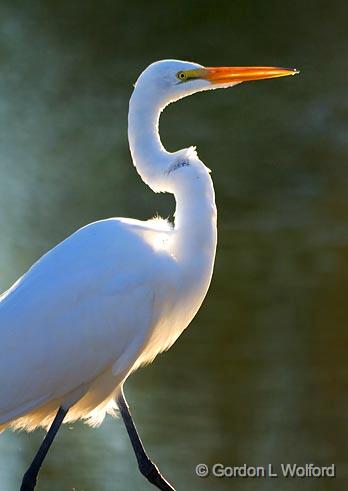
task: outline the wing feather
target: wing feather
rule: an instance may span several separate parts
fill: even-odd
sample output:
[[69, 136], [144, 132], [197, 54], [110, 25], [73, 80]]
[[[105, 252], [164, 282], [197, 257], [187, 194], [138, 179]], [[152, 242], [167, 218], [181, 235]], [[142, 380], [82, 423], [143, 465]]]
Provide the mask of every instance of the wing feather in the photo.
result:
[[116, 371], [124, 370], [138, 351], [151, 327], [153, 317], [154, 275], [156, 258], [154, 251], [134, 227], [113, 218], [92, 224], [79, 230], [40, 259], [10, 290], [0, 297], [0, 424], [20, 415], [48, 401], [63, 396], [82, 384], [93, 380], [110, 364]]

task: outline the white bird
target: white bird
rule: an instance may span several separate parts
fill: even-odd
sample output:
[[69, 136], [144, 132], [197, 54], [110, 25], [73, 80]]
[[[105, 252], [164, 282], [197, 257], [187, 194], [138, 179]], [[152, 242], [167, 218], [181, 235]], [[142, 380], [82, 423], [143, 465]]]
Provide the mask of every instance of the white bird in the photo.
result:
[[298, 71], [272, 67], [231, 67], [207, 68], [195, 63], [173, 60], [152, 63], [138, 78], [130, 101], [128, 135], [133, 162], [143, 181], [155, 192], [173, 192], [176, 201], [175, 226], [160, 217], [146, 221], [123, 218], [112, 218], [92, 223], [77, 231], [42, 257], [8, 290], [0, 296], [0, 431], [9, 427], [31, 431], [40, 426], [50, 428], [33, 462], [24, 476], [21, 489], [26, 491], [34, 489], [40, 467], [61, 423], [83, 419], [92, 425], [101, 424], [107, 412], [113, 414], [118, 405], [130, 436], [141, 472], [159, 489], [168, 490], [172, 489], [146, 455], [131, 418], [122, 388], [129, 374], [140, 366], [153, 361], [157, 354], [169, 348], [193, 319], [207, 292], [212, 276], [217, 240], [216, 210], [213, 185], [208, 168], [199, 159], [193, 146], [171, 153], [162, 146], [158, 131], [160, 112], [170, 103], [199, 91], [229, 87], [244, 81], [293, 75]]

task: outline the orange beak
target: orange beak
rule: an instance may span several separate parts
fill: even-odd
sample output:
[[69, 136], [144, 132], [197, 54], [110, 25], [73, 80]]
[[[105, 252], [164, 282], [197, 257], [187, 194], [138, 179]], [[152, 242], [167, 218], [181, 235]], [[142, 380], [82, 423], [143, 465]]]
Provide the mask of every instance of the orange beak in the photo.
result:
[[237, 83], [248, 81], [264, 79], [281, 77], [298, 74], [300, 72], [295, 69], [287, 69], [276, 67], [253, 66], [251, 67], [207, 67], [201, 70], [201, 78], [209, 80], [212, 84]]

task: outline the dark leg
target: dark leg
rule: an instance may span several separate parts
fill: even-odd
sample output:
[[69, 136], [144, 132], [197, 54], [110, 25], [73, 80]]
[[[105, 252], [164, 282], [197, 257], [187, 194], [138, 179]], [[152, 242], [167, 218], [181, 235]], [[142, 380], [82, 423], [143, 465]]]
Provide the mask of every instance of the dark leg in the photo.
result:
[[140, 471], [149, 481], [151, 483], [159, 489], [163, 491], [175, 491], [175, 489], [163, 478], [158, 469], [153, 463], [147, 455], [134, 423], [131, 416], [128, 405], [122, 391], [117, 399], [117, 403], [123, 420], [130, 438], [132, 446], [134, 450]]
[[24, 475], [21, 486], [20, 491], [33, 491], [36, 485], [38, 473], [50, 447], [69, 409], [64, 409], [60, 407], [53, 421], [51, 426], [30, 466]]

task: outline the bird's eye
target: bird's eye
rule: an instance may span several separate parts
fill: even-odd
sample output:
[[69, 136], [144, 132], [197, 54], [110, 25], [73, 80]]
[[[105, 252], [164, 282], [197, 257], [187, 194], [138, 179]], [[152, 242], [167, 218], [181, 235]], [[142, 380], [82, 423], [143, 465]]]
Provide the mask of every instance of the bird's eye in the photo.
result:
[[177, 74], [177, 78], [181, 81], [185, 81], [187, 80], [187, 76], [185, 72], [183, 71], [179, 71]]

